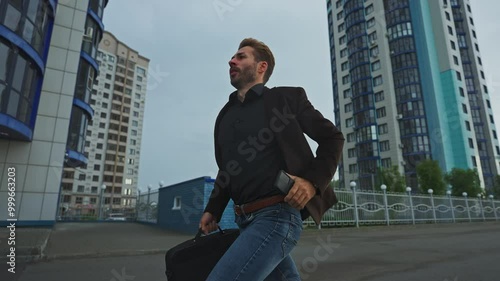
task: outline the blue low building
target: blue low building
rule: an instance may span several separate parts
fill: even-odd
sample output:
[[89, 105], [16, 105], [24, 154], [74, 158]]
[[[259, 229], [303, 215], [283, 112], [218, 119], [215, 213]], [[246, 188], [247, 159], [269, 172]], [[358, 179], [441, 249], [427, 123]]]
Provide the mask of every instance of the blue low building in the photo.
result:
[[[175, 231], [187, 233], [196, 234], [198, 230], [199, 221], [202, 215], [204, 209], [207, 204], [214, 186], [214, 180], [209, 177], [201, 177], [168, 186], [159, 189], [158, 207], [158, 226]], [[230, 200], [223, 215], [219, 224], [222, 229], [237, 228], [237, 226], [234, 222], [233, 200]]]

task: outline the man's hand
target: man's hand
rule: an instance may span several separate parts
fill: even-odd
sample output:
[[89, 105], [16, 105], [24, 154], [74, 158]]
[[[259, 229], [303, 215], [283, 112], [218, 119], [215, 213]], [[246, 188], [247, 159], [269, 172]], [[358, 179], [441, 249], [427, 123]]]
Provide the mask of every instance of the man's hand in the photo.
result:
[[209, 233], [214, 231], [218, 229], [218, 226], [215, 218], [211, 213], [207, 212], [205, 212], [202, 216], [202, 217], [199, 224], [199, 228], [201, 228], [203, 233], [206, 235]]
[[288, 203], [293, 207], [300, 210], [304, 208], [307, 203], [316, 195], [316, 191], [312, 183], [305, 179], [295, 176], [288, 174], [295, 182], [287, 195], [284, 200]]

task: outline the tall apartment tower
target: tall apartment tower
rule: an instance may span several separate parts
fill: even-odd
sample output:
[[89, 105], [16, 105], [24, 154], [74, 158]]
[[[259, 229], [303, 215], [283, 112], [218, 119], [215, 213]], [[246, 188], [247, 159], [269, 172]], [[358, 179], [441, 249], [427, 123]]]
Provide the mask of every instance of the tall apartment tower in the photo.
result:
[[[141, 142], [149, 60], [117, 39], [114, 35], [105, 31], [97, 53], [97, 61], [100, 71], [94, 82], [90, 102], [95, 114], [86, 131], [85, 148], [85, 156], [89, 159], [87, 165], [76, 170], [71, 168], [65, 168], [62, 184], [64, 194], [61, 204], [61, 212], [63, 216], [99, 215], [99, 206], [103, 210], [101, 216], [105, 217], [113, 212], [133, 212], [137, 193], [137, 189]], [[101, 191], [103, 200], [102, 205], [99, 201], [101, 197]]]
[[377, 167], [398, 166], [401, 173], [406, 176], [408, 186], [417, 188], [416, 165], [424, 159], [436, 159], [445, 173], [454, 168], [476, 168], [480, 176], [482, 187], [492, 188], [494, 176], [498, 174], [500, 152], [490, 100], [469, 0], [327, 0], [327, 5], [333, 81], [335, 122], [347, 137], [339, 172], [341, 186], [348, 188], [350, 181], [355, 180], [361, 189], [372, 189]]
[[107, 0], [26, 0], [22, 1], [4, 0], [0, 2], [0, 171], [0, 206], [6, 209], [9, 191], [15, 191], [14, 212], [0, 211], [0, 225], [7, 224], [9, 219], [17, 219], [17, 225], [51, 225], [55, 224], [60, 194], [62, 170], [64, 166], [78, 167], [86, 163], [87, 159], [84, 155], [84, 139], [88, 121], [92, 119], [94, 113], [89, 103], [91, 89], [86, 86], [91, 85], [98, 68], [95, 58], [104, 28], [102, 19]]

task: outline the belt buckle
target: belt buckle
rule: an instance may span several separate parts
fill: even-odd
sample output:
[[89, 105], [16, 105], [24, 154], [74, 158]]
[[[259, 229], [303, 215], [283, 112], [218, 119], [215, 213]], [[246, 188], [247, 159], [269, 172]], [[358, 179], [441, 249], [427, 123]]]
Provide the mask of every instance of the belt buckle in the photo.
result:
[[[236, 205], [234, 206], [236, 215], [240, 215], [238, 216], [242, 215], [246, 215], [244, 211], [243, 206], [246, 204], [241, 204], [243, 205]], [[240, 210], [240, 214], [238, 214], [237, 208], [238, 209]]]

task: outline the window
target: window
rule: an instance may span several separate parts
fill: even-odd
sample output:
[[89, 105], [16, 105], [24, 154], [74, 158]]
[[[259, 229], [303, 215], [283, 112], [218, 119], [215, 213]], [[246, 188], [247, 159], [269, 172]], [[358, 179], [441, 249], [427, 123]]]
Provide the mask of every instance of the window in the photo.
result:
[[131, 130], [131, 135], [133, 136], [137, 136], [137, 130]]
[[470, 131], [470, 122], [469, 121], [465, 121], [465, 129], [467, 129], [467, 131]]
[[134, 102], [134, 107], [136, 108], [140, 108], [140, 104], [138, 102]]
[[78, 204], [82, 204], [83, 200], [83, 198], [81, 197], [76, 197], [75, 203]]
[[92, 179], [93, 182], [99, 182], [99, 176], [93, 176]]
[[84, 191], [84, 186], [83, 185], [79, 185], [77, 188], [77, 192], [83, 193]]
[[367, 28], [370, 28], [374, 26], [375, 24], [375, 20], [376, 19], [372, 18], [370, 19], [366, 22]]
[[345, 62], [341, 64], [341, 70], [343, 71], [348, 70], [349, 66], [349, 62]]
[[79, 174], [79, 178], [77, 178], [81, 181], [85, 180], [85, 176], [86, 178], [85, 174]]
[[469, 17], [470, 24], [473, 26], [474, 24], [472, 17]]
[[455, 65], [459, 65], [459, 61], [457, 56], [453, 56], [453, 58]]
[[345, 35], [339, 38], [339, 44], [341, 45], [346, 43], [346, 36]]
[[100, 154], [96, 154], [95, 157], [96, 160], [101, 160], [102, 159], [102, 155]]
[[382, 160], [381, 158], [381, 163], [382, 167], [386, 168], [390, 168], [392, 166], [391, 159], [392, 158], [383, 158]]
[[468, 140], [469, 146], [470, 148], [474, 148], [474, 144], [472, 139], [470, 137]]
[[463, 113], [467, 114], [468, 112], [467, 107], [464, 103], [463, 105], [462, 103]]
[[386, 124], [382, 124], [378, 126], [378, 129], [379, 135], [383, 135], [388, 133], [388, 125]]
[[450, 41], [451, 45], [451, 48], [454, 50], [456, 50], [456, 45], [454, 41]]
[[492, 130], [493, 135], [494, 139], [497, 139], [497, 135], [495, 130]]
[[389, 151], [390, 149], [389, 141], [384, 141], [380, 142], [380, 150], [381, 152], [385, 151]]
[[347, 135], [347, 141], [348, 143], [356, 141], [355, 140], [355, 133], [350, 133], [348, 134]]
[[353, 126], [354, 124], [353, 118], [349, 118], [347, 119], [346, 120], [346, 127], [348, 128]]
[[104, 137], [104, 133], [98, 133], [98, 137], [99, 139], [103, 139]]
[[132, 145], [136, 145], [136, 140], [132, 139], [130, 139], [130, 144]]
[[338, 32], [343, 32], [345, 30], [345, 26], [343, 22], [342, 25], [341, 23], [338, 27]]
[[351, 148], [353, 149], [348, 149], [348, 158], [352, 158], [356, 157], [356, 148]]
[[374, 78], [373, 81], [373, 86], [378, 86], [384, 83], [383, 82], [382, 76], [378, 76]]
[[347, 75], [343, 77], [342, 80], [343, 85], [350, 83], [350, 79], [349, 75]]
[[110, 89], [111, 87], [112, 86], [108, 83], [105, 83], [105, 89]]
[[482, 61], [480, 57], [476, 58], [478, 59], [478, 63], [481, 65], [482, 65]]
[[445, 12], [446, 18], [447, 20], [451, 20], [450, 15], [448, 12]]
[[133, 114], [134, 117], [139, 117], [139, 112], [134, 111]]
[[375, 93], [375, 102], [383, 101], [384, 99], [384, 92], [382, 91]]
[[457, 80], [462, 81], [461, 73], [457, 71], [456, 74]]
[[381, 68], [381, 64], [380, 61], [375, 61], [377, 62], [373, 62], [371, 66], [372, 66], [372, 71], [375, 71], [380, 69]]
[[497, 155], [500, 155], [500, 150], [499, 146], [496, 146], [496, 149]]
[[483, 85], [483, 89], [485, 94], [488, 94], [488, 89], [486, 85]]
[[349, 103], [345, 105], [345, 113], [351, 112], [353, 110], [353, 106], [352, 103]]
[[351, 90], [349, 89], [345, 89], [347, 90], [344, 90], [343, 94], [344, 98], [350, 98], [351, 96]]
[[178, 196], [174, 197], [174, 198], [172, 210], [180, 210], [181, 208], [181, 196]]
[[352, 164], [350, 165], [349, 166], [349, 173], [352, 174], [356, 173], [357, 171], [357, 164]]
[[473, 165], [475, 167], [477, 167], [477, 164], [475, 156], [471, 156]]
[[448, 26], [448, 33], [451, 35], [453, 35], [453, 31], [452, 27]]
[[347, 48], [345, 48], [341, 50], [340, 53], [340, 57], [342, 58], [346, 56], [347, 56], [348, 52]]
[[487, 107], [491, 109], [491, 105], [489, 100], [486, 100], [487, 106]]
[[138, 125], [138, 121], [134, 120], [132, 120], [132, 126], [137, 127]]
[[96, 164], [94, 166], [94, 171], [99, 171], [100, 169], [100, 165]]
[[125, 179], [125, 184], [129, 184], [128, 185], [132, 184], [133, 180], [132, 182], [132, 179], [128, 178]]
[[365, 8], [365, 15], [369, 15], [370, 14], [374, 11], [374, 7], [373, 4], [370, 4], [369, 6]]
[[380, 107], [382, 108], [379, 108], [376, 110], [377, 118], [381, 118], [386, 116], [386, 111], [385, 107]]
[[461, 87], [459, 87], [460, 96], [465, 97], [464, 89]]

